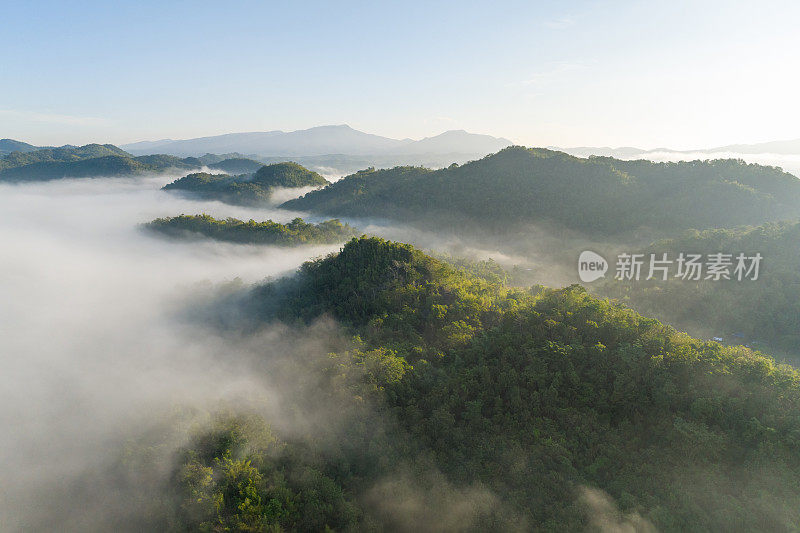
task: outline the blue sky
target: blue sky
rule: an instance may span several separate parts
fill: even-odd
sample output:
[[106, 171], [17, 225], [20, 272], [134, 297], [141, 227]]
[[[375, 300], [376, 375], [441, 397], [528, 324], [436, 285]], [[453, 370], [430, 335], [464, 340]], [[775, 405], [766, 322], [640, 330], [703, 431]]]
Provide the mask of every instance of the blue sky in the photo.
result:
[[276, 2], [55, 2], [1, 1], [0, 135], [39, 144], [102, 142], [122, 143], [145, 139], [184, 138], [237, 131], [290, 130], [344, 122], [358, 129], [387, 136], [421, 138], [454, 128], [503, 136], [525, 145], [597, 145], [688, 148], [800, 137], [800, 107], [797, 103], [800, 5], [790, 2]]

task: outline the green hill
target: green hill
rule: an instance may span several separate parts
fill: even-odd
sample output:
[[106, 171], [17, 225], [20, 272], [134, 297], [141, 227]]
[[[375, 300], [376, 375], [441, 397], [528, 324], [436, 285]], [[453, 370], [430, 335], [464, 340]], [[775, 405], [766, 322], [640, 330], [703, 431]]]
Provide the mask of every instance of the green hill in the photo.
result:
[[199, 168], [203, 166], [199, 159], [190, 157], [186, 158], [177, 158], [179, 157], [163, 154], [156, 154], [134, 157], [135, 161], [156, 169], [165, 169], [188, 170]]
[[23, 152], [14, 152], [2, 158], [2, 168], [6, 168], [19, 167], [37, 163], [56, 162], [72, 162], [87, 159], [109, 156], [133, 157], [130, 154], [112, 145], [89, 144], [87, 145], [78, 147], [72, 146], [67, 146], [56, 148], [46, 148]]
[[287, 208], [343, 217], [376, 216], [407, 222], [444, 224], [457, 228], [465, 224], [505, 232], [512, 225], [546, 222], [594, 236], [611, 236], [642, 229], [658, 234], [676, 230], [757, 224], [800, 215], [800, 180], [780, 169], [730, 160], [657, 163], [596, 157], [582, 159], [552, 150], [510, 147], [480, 160], [435, 171], [416, 167], [361, 171], [327, 187], [286, 203]]
[[68, 178], [76, 178], [110, 176], [126, 176], [138, 174], [153, 169], [129, 157], [109, 155], [101, 157], [68, 162], [52, 161], [33, 163], [0, 171], [0, 180], [9, 181], [32, 181]]
[[207, 166], [212, 169], [220, 170], [229, 174], [252, 174], [264, 166], [264, 163], [246, 158], [229, 158], [216, 163], [212, 163]]
[[[380, 530], [413, 528], [414, 515], [430, 505], [433, 520], [444, 520], [446, 491], [470, 520], [459, 524], [469, 530], [581, 531], [598, 522], [585, 500], [601, 489], [616, 501], [602, 518], [633, 532], [633, 524], [665, 531], [793, 531], [800, 518], [800, 374], [752, 350], [698, 341], [609, 301], [592, 298], [581, 288], [517, 290], [434, 259], [409, 246], [373, 238], [352, 239], [339, 253], [304, 265], [296, 277], [261, 286], [240, 302], [242, 319], [259, 322], [310, 323], [322, 316], [332, 316], [354, 336], [354, 348], [302, 362], [306, 371], [293, 385], [323, 402], [354, 413], [333, 427], [330, 439], [268, 430], [269, 420], [230, 419], [189, 441], [172, 478], [173, 508], [181, 530], [224, 529]], [[380, 514], [387, 504], [405, 512]], [[230, 321], [231, 305], [223, 305], [221, 313]], [[287, 415], [301, 405], [281, 404]], [[432, 472], [440, 472], [443, 479], [431, 481]]]
[[183, 191], [201, 198], [217, 200], [236, 205], [256, 205], [268, 201], [274, 189], [278, 187], [297, 187], [322, 185], [329, 183], [318, 174], [308, 170], [294, 163], [277, 163], [277, 164], [262, 166], [254, 175], [232, 176], [224, 174], [194, 173], [183, 177], [163, 187], [164, 190]]
[[250, 244], [296, 245], [301, 244], [324, 244], [342, 242], [356, 234], [355, 229], [334, 219], [316, 224], [305, 223], [300, 217], [286, 224], [271, 221], [257, 222], [253, 220], [246, 222], [232, 218], [218, 220], [206, 214], [191, 216], [183, 215], [173, 217], [156, 219], [144, 225], [145, 229], [178, 238], [195, 238], [200, 236], [222, 241]]
[[185, 170], [202, 167], [200, 161], [195, 158], [182, 159], [164, 154], [135, 157], [112, 145], [91, 144], [79, 147], [69, 146], [57, 148], [47, 148], [24, 152], [13, 152], [0, 159], [0, 181], [31, 181], [69, 178], [130, 176], [150, 172], [156, 173], [174, 170]]
[[[754, 343], [762, 349], [769, 347], [770, 351], [783, 353], [795, 363], [800, 356], [800, 244], [800, 222], [792, 221], [751, 227], [700, 231], [688, 231], [676, 238], [657, 241], [648, 248], [641, 251], [649, 262], [649, 254], [654, 253], [659, 257], [666, 252], [669, 259], [675, 260], [679, 253], [700, 254], [706, 259], [710, 254], [722, 253], [731, 254], [729, 273], [731, 280], [705, 280], [707, 273], [703, 272], [700, 280], [683, 280], [672, 276], [665, 281], [659, 280], [627, 282], [610, 280], [597, 287], [602, 293], [625, 300], [642, 312], [658, 317], [687, 330], [709, 337], [722, 337], [727, 342], [738, 344]], [[757, 280], [737, 280], [735, 273], [736, 257], [740, 252], [751, 258], [758, 252], [762, 257]]]
[[329, 183], [319, 174], [309, 170], [296, 163], [290, 162], [283, 162], [262, 166], [255, 174], [253, 181], [267, 187], [286, 187], [290, 188], [312, 186], [324, 186]]
[[11, 139], [0, 139], [0, 157], [4, 156], [13, 152], [28, 152], [33, 151], [39, 148], [24, 142], [18, 141]]

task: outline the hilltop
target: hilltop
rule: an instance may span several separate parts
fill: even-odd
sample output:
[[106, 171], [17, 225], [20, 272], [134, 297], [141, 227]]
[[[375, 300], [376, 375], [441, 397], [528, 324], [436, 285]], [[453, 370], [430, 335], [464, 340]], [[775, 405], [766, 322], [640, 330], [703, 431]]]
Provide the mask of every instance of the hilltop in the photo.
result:
[[159, 152], [183, 156], [198, 156], [208, 152], [215, 153], [236, 152], [261, 156], [315, 156], [335, 154], [354, 155], [417, 154], [470, 154], [480, 156], [496, 151], [513, 143], [506, 139], [468, 133], [462, 130], [446, 132], [437, 136], [416, 141], [409, 139], [400, 140], [362, 132], [345, 125], [329, 125], [288, 132], [280, 131], [235, 133], [183, 140], [145, 141], [122, 146], [129, 152], [139, 154]]
[[557, 151], [535, 148], [511, 147], [479, 160], [434, 171], [417, 167], [360, 171], [327, 187], [286, 203], [286, 208], [344, 217], [372, 216], [419, 224], [428, 222], [458, 227], [462, 224], [505, 232], [509, 225], [547, 223], [595, 236], [610, 236], [638, 230], [644, 230], [657, 234], [676, 230], [757, 224], [800, 215], [800, 180], [777, 168], [745, 163], [739, 160], [722, 160], [663, 163], [644, 161], [624, 161], [608, 157], [579, 158]]
[[355, 234], [355, 229], [334, 219], [316, 224], [305, 223], [301, 218], [297, 218], [286, 224], [271, 221], [257, 222], [251, 219], [247, 222], [232, 218], [217, 220], [207, 214], [190, 216], [185, 215], [156, 219], [144, 225], [145, 229], [175, 238], [188, 239], [203, 237], [221, 241], [249, 244], [270, 244], [284, 246], [306, 244], [326, 244], [342, 242]]
[[[242, 319], [263, 324], [280, 321], [297, 326], [329, 315], [354, 336], [355, 347], [309, 360], [295, 387], [305, 387], [303, 402], [320, 401], [354, 412], [329, 438], [301, 443], [268, 430], [270, 420], [229, 420], [189, 443], [173, 478], [175, 512], [185, 529], [203, 529], [213, 524], [315, 529], [391, 529], [394, 519], [368, 503], [375, 487], [395, 479], [397, 492], [415, 485], [463, 496], [479, 488], [485, 505], [473, 500], [465, 515], [475, 530], [585, 530], [593, 519], [581, 496], [602, 490], [620, 507], [608, 511], [621, 520], [664, 531], [709, 530], [790, 530], [800, 519], [800, 446], [800, 374], [755, 351], [696, 340], [612, 302], [591, 297], [582, 288], [515, 290], [491, 276], [447, 265], [408, 245], [363, 237], [351, 241], [337, 254], [305, 264], [295, 277], [261, 286], [239, 301]], [[404, 463], [442, 473], [437, 486], [421, 471], [403, 472]], [[222, 306], [227, 321], [231, 316], [230, 303]], [[391, 489], [386, 497], [403, 498]]]
[[191, 173], [163, 187], [164, 190], [181, 191], [206, 199], [213, 199], [237, 205], [252, 205], [268, 201], [274, 189], [280, 187], [296, 188], [301, 187], [317, 187], [329, 184], [322, 176], [295, 163], [286, 162], [263, 166], [253, 175], [232, 176], [225, 174]]
[[56, 148], [44, 148], [12, 152], [0, 158], [0, 181], [35, 181], [68, 178], [101, 177], [116, 177], [129, 176], [151, 172], [156, 173], [176, 170], [185, 170], [202, 167], [201, 161], [195, 158], [183, 158], [161, 154], [135, 157], [114, 145], [89, 144], [80, 147], [68, 146]]

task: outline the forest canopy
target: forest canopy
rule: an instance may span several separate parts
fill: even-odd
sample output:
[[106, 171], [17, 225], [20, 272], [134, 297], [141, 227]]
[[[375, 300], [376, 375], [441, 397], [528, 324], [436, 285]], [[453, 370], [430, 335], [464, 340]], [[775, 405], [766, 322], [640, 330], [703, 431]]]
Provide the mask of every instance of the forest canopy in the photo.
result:
[[135, 157], [114, 145], [89, 144], [81, 147], [70, 146], [14, 151], [0, 158], [0, 181], [39, 181], [66, 178], [105, 177], [116, 177], [133, 176], [148, 173], [160, 173], [177, 170], [199, 169], [203, 165], [198, 158], [183, 158], [162, 154]]
[[335, 529], [383, 530], [395, 523], [368, 503], [376, 485], [387, 479], [405, 480], [397, 465], [416, 462], [441, 473], [451, 488], [482, 487], [494, 504], [474, 507], [469, 528], [476, 530], [520, 529], [546, 531], [581, 531], [591, 523], [580, 495], [586, 491], [605, 491], [619, 507], [619, 514], [664, 531], [792, 531], [800, 516], [800, 374], [755, 351], [696, 340], [611, 301], [593, 298], [577, 285], [561, 289], [510, 289], [497, 280], [437, 261], [409, 245], [362, 237], [346, 244], [340, 253], [304, 265], [296, 277], [260, 286], [238, 301], [242, 320], [256, 327], [260, 323], [310, 324], [324, 315], [333, 316], [353, 337], [354, 348], [330, 354], [307, 367], [320, 369], [319, 377], [308, 376], [308, 385], [331, 398], [350, 398], [355, 410], [372, 401], [385, 422], [365, 424], [357, 415], [335, 433], [335, 446], [288, 440], [255, 428], [270, 422], [225, 421], [187, 445], [172, 486], [178, 497], [180, 528]]
[[283, 224], [269, 220], [262, 222], [251, 220], [247, 222], [233, 218], [218, 220], [206, 214], [200, 215], [185, 215], [156, 219], [144, 225], [145, 229], [175, 238], [196, 238], [200, 236], [222, 241], [249, 244], [297, 245], [302, 244], [327, 244], [345, 241], [356, 233], [355, 229], [334, 219], [315, 224], [307, 223], [300, 218], [296, 218], [289, 223]]
[[659, 163], [647, 161], [625, 161], [607, 157], [577, 158], [558, 151], [535, 148], [511, 147], [479, 160], [434, 171], [418, 167], [400, 167], [384, 170], [371, 169], [353, 174], [323, 189], [284, 203], [286, 208], [342, 217], [380, 217], [417, 224], [434, 223], [457, 228], [464, 224], [501, 233], [511, 225], [545, 223], [577, 231], [592, 237], [612, 236], [644, 230], [657, 235], [693, 228], [710, 228], [757, 224], [800, 216], [800, 182], [793, 176], [777, 168], [745, 163], [740, 160], [724, 160]]
[[277, 188], [317, 187], [329, 184], [322, 176], [295, 163], [289, 163], [284, 162], [270, 165], [262, 165], [254, 175], [244, 175], [232, 176], [225, 174], [193, 173], [183, 177], [163, 187], [166, 191], [183, 191], [200, 198], [217, 200], [236, 205], [257, 205], [268, 201], [273, 191]]

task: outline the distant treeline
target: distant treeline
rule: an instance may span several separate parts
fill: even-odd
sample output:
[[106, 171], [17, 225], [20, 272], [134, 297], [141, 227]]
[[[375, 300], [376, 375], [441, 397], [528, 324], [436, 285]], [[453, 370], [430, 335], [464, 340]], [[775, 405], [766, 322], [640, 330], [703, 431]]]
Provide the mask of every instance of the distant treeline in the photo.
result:
[[221, 221], [203, 213], [203, 215], [185, 215], [156, 219], [144, 225], [145, 228], [171, 237], [182, 238], [202, 236], [217, 240], [239, 243], [280, 245], [285, 246], [303, 244], [327, 244], [345, 241], [356, 233], [355, 229], [334, 219], [315, 224], [307, 223], [298, 217], [286, 224], [271, 221], [257, 222], [253, 220], [246, 221], [230, 218]]

